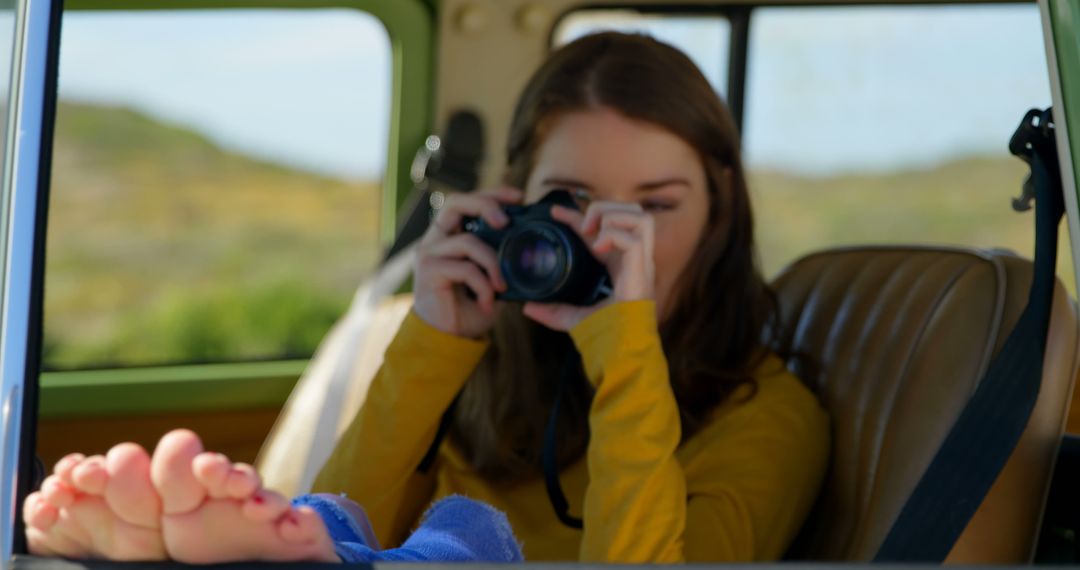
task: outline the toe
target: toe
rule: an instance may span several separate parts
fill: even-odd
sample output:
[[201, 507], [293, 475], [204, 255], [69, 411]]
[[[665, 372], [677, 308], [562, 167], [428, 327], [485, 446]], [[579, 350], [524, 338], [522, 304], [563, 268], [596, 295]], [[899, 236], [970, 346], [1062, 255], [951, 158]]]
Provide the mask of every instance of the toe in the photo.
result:
[[291, 509], [290, 504], [283, 496], [275, 492], [263, 489], [254, 494], [249, 500], [245, 501], [242, 507], [243, 516], [253, 522], [268, 522], [275, 521]]
[[28, 549], [31, 555], [42, 556], [56, 556], [59, 554], [49, 545], [49, 537], [47, 533], [35, 528], [27, 528], [26, 533]]
[[290, 558], [302, 552], [302, 557], [297, 555], [296, 559], [331, 561], [338, 561], [328, 532], [320, 516], [310, 507], [302, 506], [285, 515], [278, 524], [278, 534], [286, 542], [296, 547], [301, 547], [290, 553]]
[[108, 480], [104, 492], [106, 502], [118, 518], [130, 524], [153, 529], [160, 528], [161, 501], [152, 483], [150, 475], [150, 459], [144, 448], [132, 443], [124, 443], [111, 448], [106, 458], [106, 465]]
[[31, 542], [36, 542], [38, 547], [48, 552], [50, 556], [57, 556], [72, 559], [84, 559], [93, 557], [94, 551], [83, 543], [57, 532], [45, 532], [34, 529], [27, 529], [27, 535]]
[[80, 453], [73, 453], [65, 456], [58, 461], [54, 468], [54, 474], [61, 478], [61, 480], [69, 485], [74, 486], [74, 482], [72, 474], [74, 468], [82, 462], [86, 457]]
[[297, 544], [307, 542], [310, 529], [310, 524], [306, 525], [302, 525], [301, 520], [301, 515], [306, 511], [302, 511], [298, 508], [291, 511], [282, 517], [278, 524], [278, 530], [281, 537], [287, 542]]
[[169, 515], [190, 512], [202, 504], [207, 496], [206, 488], [196, 479], [192, 466], [194, 458], [203, 452], [203, 446], [197, 435], [188, 430], [175, 430], [165, 435], [160, 441], [151, 460], [151, 477], [153, 484], [162, 500], [163, 513]]
[[46, 478], [46, 480], [42, 483], [41, 492], [42, 497], [56, 507], [61, 508], [65, 508], [74, 503], [77, 493], [72, 487], [61, 481], [59, 477], [54, 475]]
[[74, 467], [72, 474], [72, 479], [77, 490], [88, 494], [99, 496], [104, 493], [105, 488], [108, 478], [104, 457], [100, 455], [96, 455], [87, 458]]
[[35, 528], [42, 531], [48, 531], [55, 523], [59, 516], [59, 509], [44, 498], [41, 492], [36, 492], [28, 496], [24, 505], [23, 515], [25, 524], [31, 528]]
[[247, 464], [241, 463], [236, 463], [229, 474], [226, 489], [229, 497], [243, 500], [249, 498], [257, 491], [261, 488], [261, 481], [257, 473], [253, 467]]
[[204, 452], [195, 457], [193, 461], [193, 471], [197, 480], [206, 488], [212, 499], [228, 498], [227, 483], [233, 468], [226, 456], [216, 453]]

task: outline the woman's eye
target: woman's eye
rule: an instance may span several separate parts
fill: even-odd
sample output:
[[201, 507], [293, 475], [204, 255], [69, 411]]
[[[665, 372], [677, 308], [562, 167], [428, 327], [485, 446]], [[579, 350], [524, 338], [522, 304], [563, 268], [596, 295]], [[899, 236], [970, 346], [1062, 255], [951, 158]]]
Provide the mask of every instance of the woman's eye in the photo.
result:
[[643, 209], [648, 212], [660, 212], [669, 211], [675, 208], [675, 204], [670, 202], [646, 201], [641, 204]]
[[583, 210], [587, 209], [587, 208], [591, 201], [591, 196], [585, 191], [580, 189], [572, 191], [572, 195], [579, 208]]

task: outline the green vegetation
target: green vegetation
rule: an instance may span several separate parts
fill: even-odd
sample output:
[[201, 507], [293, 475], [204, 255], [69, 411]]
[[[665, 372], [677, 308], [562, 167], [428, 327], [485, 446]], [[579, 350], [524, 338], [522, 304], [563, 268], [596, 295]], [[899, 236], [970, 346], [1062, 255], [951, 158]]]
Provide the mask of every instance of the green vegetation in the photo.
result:
[[[163, 123], [127, 109], [64, 102], [58, 112], [48, 239], [45, 327], [47, 369], [62, 369], [307, 357], [347, 305], [355, 288], [378, 260], [379, 183], [335, 180], [230, 153], [190, 130]], [[920, 171], [810, 178], [760, 170], [750, 174], [765, 272], [770, 276], [798, 256], [818, 248], [861, 243], [939, 243], [1008, 248], [1030, 257], [1032, 250], [1032, 215], [1012, 212], [1009, 198], [1018, 195], [1027, 167], [1005, 154], [954, 161]], [[1060, 254], [1060, 275], [1076, 295], [1067, 245]]]
[[378, 260], [379, 183], [340, 181], [263, 162], [224, 150], [190, 130], [160, 122], [131, 110], [62, 102], [58, 110], [46, 263], [45, 366], [50, 369], [125, 366], [181, 362], [308, 357], [332, 322], [342, 313], [357, 285]]
[[[802, 254], [822, 248], [856, 244], [943, 244], [1008, 249], [1028, 258], [1033, 257], [1034, 231], [1033, 211], [1018, 213], [1012, 210], [1011, 199], [1020, 195], [1020, 188], [1029, 169], [1021, 160], [1003, 153], [999, 156], [971, 158], [949, 162], [932, 168], [882, 174], [848, 175], [825, 178], [794, 177], [770, 171], [751, 172], [750, 179], [756, 216], [757, 231], [765, 274], [770, 277]], [[1075, 298], [1076, 290], [1067, 231], [1063, 222], [1059, 248], [1058, 275]]]

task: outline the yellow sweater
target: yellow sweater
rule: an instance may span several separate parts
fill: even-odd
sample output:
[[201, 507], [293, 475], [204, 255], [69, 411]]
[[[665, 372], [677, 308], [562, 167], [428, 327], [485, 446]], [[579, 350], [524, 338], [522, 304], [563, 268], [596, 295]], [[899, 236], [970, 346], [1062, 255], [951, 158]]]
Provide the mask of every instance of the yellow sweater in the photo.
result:
[[829, 450], [829, 421], [815, 397], [772, 356], [758, 369], [758, 392], [749, 400], [739, 391], [716, 409], [703, 429], [679, 447], [681, 424], [657, 330], [654, 304], [650, 301], [613, 304], [594, 313], [570, 332], [596, 390], [590, 413], [590, 443], [585, 457], [559, 474], [573, 514], [583, 516], [584, 530], [569, 529], [556, 519], [541, 476], [513, 486], [492, 486], [473, 472], [450, 442], [443, 445], [434, 469], [425, 476], [414, 472], [434, 437], [439, 420], [485, 352], [488, 344], [443, 333], [410, 313], [386, 353], [384, 364], [372, 383], [365, 403], [316, 480], [314, 491], [344, 493], [364, 506], [384, 547], [399, 545], [415, 525], [428, 503], [453, 493], [485, 501], [506, 513], [528, 560], [565, 560], [631, 562], [732, 561], [775, 559], [782, 555], [814, 502], [825, 472]]

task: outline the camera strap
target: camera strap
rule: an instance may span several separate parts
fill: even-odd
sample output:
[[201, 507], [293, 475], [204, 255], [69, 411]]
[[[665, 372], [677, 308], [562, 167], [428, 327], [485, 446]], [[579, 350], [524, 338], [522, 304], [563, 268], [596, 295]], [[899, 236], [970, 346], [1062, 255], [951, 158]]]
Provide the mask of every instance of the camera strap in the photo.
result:
[[557, 383], [555, 398], [545, 431], [542, 453], [542, 466], [544, 474], [547, 493], [556, 515], [563, 524], [571, 528], [578, 529], [583, 529], [583, 519], [569, 515], [569, 505], [560, 483], [559, 479], [556, 448], [557, 440], [557, 421], [563, 396], [569, 379], [571, 367], [579, 359], [576, 350], [568, 349], [564, 358], [564, 362]]
[[[559, 480], [556, 448], [557, 442], [557, 422], [564, 393], [569, 379], [571, 367], [577, 359], [577, 353], [571, 349], [566, 353], [557, 384], [553, 406], [546, 426], [542, 452], [542, 469], [544, 474], [547, 493], [556, 515], [563, 524], [573, 529], [583, 529], [583, 520], [570, 515], [568, 502]], [[443, 414], [434, 438], [416, 471], [424, 475], [430, 471], [438, 454], [441, 443], [449, 430], [458, 398], [457, 397]]]
[[423, 474], [427, 474], [431, 469], [438, 455], [441, 444], [448, 432], [452, 422], [455, 408], [460, 397], [460, 392], [441, 417], [435, 436], [433, 440], [417, 468], [417, 472]]

